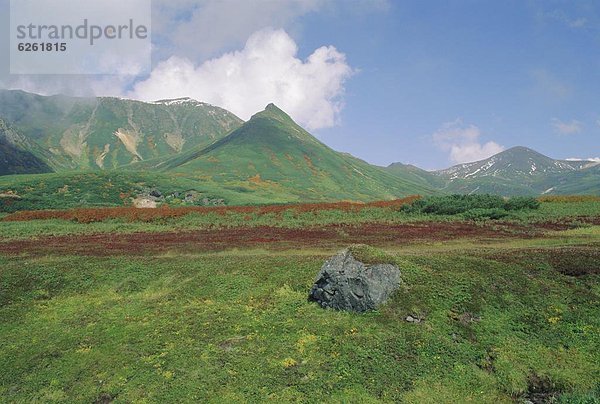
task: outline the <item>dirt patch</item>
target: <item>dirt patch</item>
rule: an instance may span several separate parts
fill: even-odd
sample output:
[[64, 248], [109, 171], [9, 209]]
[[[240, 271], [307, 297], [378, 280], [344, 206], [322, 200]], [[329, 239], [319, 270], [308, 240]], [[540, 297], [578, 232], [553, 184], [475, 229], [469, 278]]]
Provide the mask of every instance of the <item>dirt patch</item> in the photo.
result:
[[112, 403], [115, 399], [116, 397], [108, 393], [103, 393], [98, 396], [98, 398], [93, 402], [96, 404], [108, 404]]
[[137, 151], [137, 147], [141, 140], [140, 135], [134, 131], [127, 131], [123, 129], [119, 129], [113, 134], [122, 142], [126, 149], [129, 153], [135, 156], [140, 160], [144, 160]]
[[543, 404], [556, 402], [556, 399], [560, 396], [560, 391], [549, 378], [539, 376], [535, 374], [531, 374], [528, 379], [528, 390], [525, 395], [524, 399], [534, 404]]
[[218, 344], [219, 348], [220, 348], [225, 351], [231, 351], [241, 344], [246, 341], [247, 338], [243, 336], [238, 336], [240, 337], [235, 337], [225, 340]]
[[141, 197], [141, 196], [132, 200], [133, 206], [136, 208], [150, 208], [152, 209], [157, 208], [158, 204], [157, 204], [156, 200], [146, 197]]
[[173, 250], [193, 252], [216, 251], [238, 248], [264, 248], [274, 250], [296, 249], [301, 247], [331, 249], [336, 249], [352, 244], [367, 244], [377, 246], [389, 246], [432, 241], [445, 241], [463, 238], [477, 239], [481, 241], [505, 238], [527, 238], [534, 237], [529, 228], [507, 227], [484, 227], [466, 222], [421, 222], [417, 223], [391, 225], [383, 223], [373, 223], [356, 226], [346, 225], [334, 225], [315, 228], [290, 229], [263, 226], [259, 227], [212, 229], [182, 232], [77, 235], [52, 237], [43, 237], [33, 240], [24, 240], [0, 242], [0, 252], [11, 254], [29, 253], [40, 254], [72, 254], [106, 256], [119, 254], [134, 255], [163, 252]]
[[600, 250], [597, 248], [590, 249], [574, 248], [563, 248], [559, 249], [555, 249], [549, 256], [548, 259], [553, 268], [559, 272], [566, 275], [575, 277], [594, 274], [600, 274]]
[[110, 144], [105, 144], [103, 151], [103, 152], [98, 155], [95, 160], [98, 167], [103, 168], [104, 168], [104, 160], [110, 151]]
[[561, 231], [579, 228], [582, 224], [589, 225], [600, 225], [600, 216], [596, 217], [588, 217], [582, 216], [580, 217], [575, 217], [567, 219], [559, 220], [555, 221], [539, 222], [532, 224], [534, 226], [540, 229], [551, 231]]
[[0, 198], [8, 198], [21, 199], [21, 196], [11, 190], [9, 190], [5, 192], [0, 192]]

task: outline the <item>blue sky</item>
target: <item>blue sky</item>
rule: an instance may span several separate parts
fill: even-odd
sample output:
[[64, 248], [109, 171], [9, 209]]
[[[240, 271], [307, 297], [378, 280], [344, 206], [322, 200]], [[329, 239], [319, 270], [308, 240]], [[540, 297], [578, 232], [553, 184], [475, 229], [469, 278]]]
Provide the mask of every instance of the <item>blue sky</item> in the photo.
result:
[[[306, 18], [306, 28], [302, 49], [310, 49], [320, 42], [332, 43], [347, 55], [349, 64], [361, 70], [348, 81], [340, 126], [316, 132], [332, 147], [349, 151], [372, 162], [384, 164], [394, 161], [410, 162], [427, 168], [438, 168], [450, 163], [448, 153], [436, 146], [432, 136], [446, 123], [461, 118], [464, 127], [474, 124], [480, 131], [479, 142], [493, 141], [505, 147], [524, 145], [556, 158], [597, 157], [600, 152], [600, 47], [599, 2], [546, 2], [502, 1], [403, 2], [393, 2], [387, 11], [371, 15], [367, 18], [338, 18], [332, 15], [312, 15]], [[556, 127], [561, 122], [567, 124], [562, 130]]]
[[[116, 78], [88, 76], [25, 77], [8, 75], [6, 66], [0, 66], [0, 86], [46, 93], [117, 95], [143, 99], [189, 96], [228, 108], [245, 119], [272, 100], [329, 146], [383, 166], [398, 161], [433, 169], [484, 157], [511, 146], [524, 145], [556, 158], [600, 158], [600, 4], [596, 1], [465, 1], [307, 0], [303, 1], [175, 0], [153, 1], [154, 70], [150, 76]], [[0, 0], [1, 15], [6, 20], [7, 0]]]

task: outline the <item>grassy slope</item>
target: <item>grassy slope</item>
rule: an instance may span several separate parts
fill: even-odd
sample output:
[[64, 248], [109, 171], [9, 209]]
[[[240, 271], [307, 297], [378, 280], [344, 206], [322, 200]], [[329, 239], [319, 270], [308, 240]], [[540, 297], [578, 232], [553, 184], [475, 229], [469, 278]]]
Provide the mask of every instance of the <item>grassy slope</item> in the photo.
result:
[[557, 183], [551, 193], [567, 195], [582, 194], [600, 195], [600, 166], [595, 166], [581, 171], [572, 173], [564, 178], [556, 179], [555, 183]]
[[[52, 172], [52, 169], [38, 156], [45, 154], [35, 144], [13, 129], [4, 120], [0, 118], [0, 176], [14, 174], [41, 173]], [[33, 153], [34, 149], [37, 153]]]
[[26, 174], [51, 172], [52, 170], [47, 164], [32, 153], [21, 149], [15, 146], [4, 138], [0, 131], [0, 176], [15, 174]]
[[130, 205], [133, 197], [154, 188], [165, 194], [194, 190], [200, 193], [201, 198], [224, 199], [225, 203], [234, 205], [245, 204], [262, 204], [278, 201], [278, 198], [286, 198], [286, 194], [276, 195], [250, 187], [244, 188], [239, 187], [229, 189], [211, 181], [202, 181], [172, 174], [144, 172], [106, 171], [93, 171], [89, 172], [73, 172], [27, 175], [0, 176], [0, 193], [12, 191], [22, 198], [0, 197], [0, 211], [11, 211], [29, 209], [65, 209], [77, 207], [106, 207]]
[[397, 176], [400, 176], [422, 185], [423, 186], [435, 189], [441, 189], [445, 184], [444, 179], [439, 176], [417, 167], [416, 166], [399, 163], [394, 163], [384, 168], [385, 170]]
[[543, 186], [535, 185], [530, 182], [526, 183], [508, 179], [489, 177], [484, 177], [471, 180], [467, 179], [457, 179], [446, 184], [443, 189], [447, 193], [469, 194], [472, 193], [484, 194], [488, 193], [498, 195], [522, 195], [526, 196], [535, 195], [539, 195], [547, 189]]
[[385, 199], [419, 193], [426, 194], [433, 192], [429, 188], [420, 183], [397, 177], [351, 156], [333, 151], [293, 122], [285, 113], [271, 104], [266, 110], [256, 115], [248, 122], [225, 138], [205, 149], [174, 157], [157, 165], [162, 169], [210, 179], [222, 184], [235, 185], [252, 183], [275, 192], [282, 190], [295, 194], [295, 200], [305, 201], [334, 200], [362, 200]]
[[452, 182], [442, 189], [446, 192], [457, 193], [489, 193], [503, 195], [538, 195], [542, 194], [555, 195], [600, 195], [600, 166], [596, 166], [579, 171], [562, 174], [552, 174], [545, 176], [541, 176], [531, 179], [513, 180], [500, 178], [490, 177], [479, 178], [475, 180], [468, 180], [460, 179]]
[[[528, 251], [521, 240], [493, 244], [464, 239], [449, 250], [443, 245], [413, 245], [387, 250], [402, 270], [403, 285], [399, 293], [379, 311], [362, 315], [323, 310], [306, 300], [308, 291], [328, 251], [313, 250], [272, 252], [253, 250], [179, 255], [176, 251], [139, 257], [29, 256], [0, 256], [0, 365], [0, 394], [8, 401], [54, 401], [87, 402], [101, 400], [166, 402], [185, 401], [314, 401], [327, 397], [330, 401], [439, 403], [444, 402], [507, 402], [530, 395], [534, 387], [561, 393], [563, 402], [594, 402], [599, 399], [600, 361], [600, 285], [598, 272], [578, 277], [563, 275], [560, 270], [594, 263], [583, 258], [597, 253], [600, 240], [598, 226], [563, 232], [560, 237], [527, 240]], [[403, 321], [408, 314], [426, 319], [420, 325]]]

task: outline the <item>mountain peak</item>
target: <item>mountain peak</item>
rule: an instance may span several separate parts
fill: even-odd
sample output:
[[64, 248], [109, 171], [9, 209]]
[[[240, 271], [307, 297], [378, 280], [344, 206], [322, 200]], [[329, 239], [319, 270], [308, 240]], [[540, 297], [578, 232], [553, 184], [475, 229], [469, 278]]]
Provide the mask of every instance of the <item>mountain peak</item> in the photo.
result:
[[288, 116], [283, 110], [278, 107], [273, 103], [269, 103], [265, 108], [264, 112], [265, 111], [271, 112], [273, 113], [282, 114], [286, 116]]
[[524, 146], [514, 146], [504, 151], [511, 151], [522, 152], [533, 153], [540, 154], [534, 150]]
[[251, 119], [262, 118], [268, 118], [273, 119], [284, 122], [291, 122], [295, 124], [292, 119], [288, 114], [278, 107], [273, 103], [269, 103], [264, 110], [257, 113], [251, 117]]
[[502, 155], [522, 155], [520, 156], [527, 155], [546, 158], [550, 158], [530, 148], [522, 146], [515, 146], [503, 151], [503, 152], [498, 153], [497, 156]]

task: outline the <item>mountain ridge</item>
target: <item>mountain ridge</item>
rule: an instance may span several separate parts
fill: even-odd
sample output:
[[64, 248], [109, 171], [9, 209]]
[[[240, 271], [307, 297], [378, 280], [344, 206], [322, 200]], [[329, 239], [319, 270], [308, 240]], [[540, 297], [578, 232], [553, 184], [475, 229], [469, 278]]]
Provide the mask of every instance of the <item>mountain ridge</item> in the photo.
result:
[[117, 168], [136, 161], [177, 154], [186, 147], [211, 144], [244, 122], [229, 111], [202, 103], [153, 103], [109, 97], [88, 98], [84, 97], [41, 96], [16, 90], [0, 90], [0, 117], [10, 122], [11, 126], [28, 137], [30, 141], [51, 153], [48, 163], [55, 172], [76, 169], [102, 169]]
[[[563, 189], [578, 189], [578, 193], [595, 192], [594, 183], [600, 184], [600, 177], [596, 178], [594, 167], [598, 167], [598, 163], [590, 160], [565, 160], [553, 159], [527, 147], [521, 146], [515, 146], [482, 160], [460, 164], [442, 170], [430, 171], [420, 170], [420, 174], [430, 185], [435, 186], [442, 191], [456, 193], [493, 193], [505, 195], [538, 195], [552, 192], [561, 193]], [[568, 184], [569, 180], [584, 181], [587, 185], [580, 188], [573, 188]]]
[[434, 191], [426, 187], [394, 176], [377, 167], [356, 158], [333, 150], [299, 126], [283, 111], [273, 104], [269, 104], [264, 110], [253, 115], [248, 121], [225, 137], [204, 148], [188, 153], [185, 158], [173, 157], [156, 165], [160, 170], [192, 175], [202, 175], [220, 183], [250, 184], [254, 187], [274, 188], [284, 188], [300, 199], [319, 200], [322, 194], [334, 195], [341, 199], [352, 199], [365, 200], [372, 197], [386, 199], [419, 192], [428, 194]]
[[6, 128], [0, 138], [0, 173], [7, 174], [96, 170], [154, 171], [192, 178], [196, 181], [213, 181], [215, 185], [245, 192], [265, 192], [276, 200], [294, 201], [306, 198], [313, 200], [359, 200], [388, 199], [414, 193], [493, 193], [505, 195], [536, 195], [548, 193], [600, 193], [599, 162], [586, 160], [577, 161], [553, 159], [525, 146], [516, 146], [483, 160], [456, 165], [442, 170], [428, 171], [409, 164], [394, 163], [386, 167], [378, 167], [349, 154], [335, 151], [295, 123], [287, 113], [271, 102], [245, 122], [226, 110], [186, 97], [145, 102], [114, 97], [70, 97], [61, 95], [41, 96], [18, 90], [0, 90], [0, 118]]
[[521, 146], [515, 146], [482, 160], [456, 165], [446, 169], [434, 171], [438, 175], [445, 176], [450, 175], [454, 178], [466, 178], [475, 176], [479, 173], [483, 175], [502, 176], [502, 172], [513, 173], [526, 173], [533, 175], [545, 172], [559, 173], [565, 171], [582, 169], [587, 164], [592, 162], [583, 160], [579, 161], [563, 160], [553, 159], [527, 147]]

